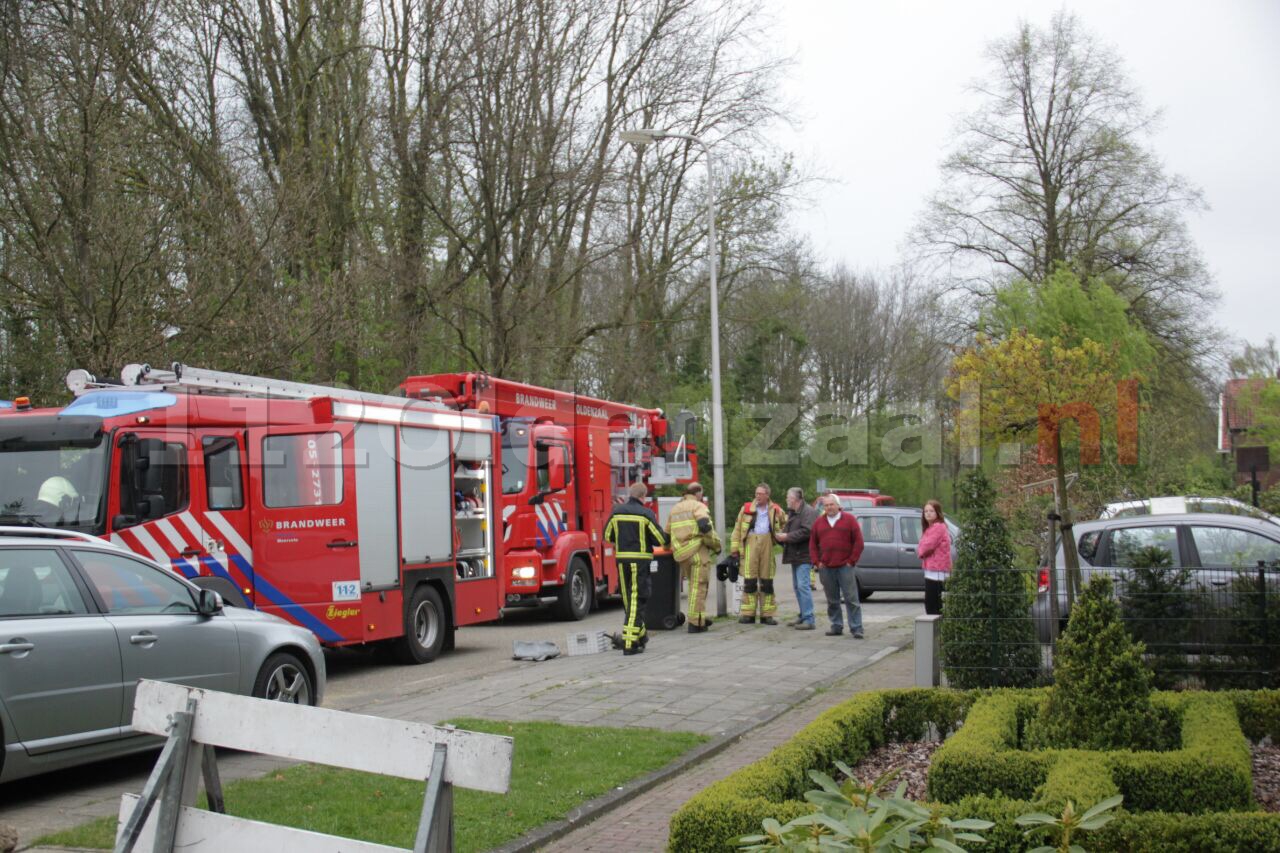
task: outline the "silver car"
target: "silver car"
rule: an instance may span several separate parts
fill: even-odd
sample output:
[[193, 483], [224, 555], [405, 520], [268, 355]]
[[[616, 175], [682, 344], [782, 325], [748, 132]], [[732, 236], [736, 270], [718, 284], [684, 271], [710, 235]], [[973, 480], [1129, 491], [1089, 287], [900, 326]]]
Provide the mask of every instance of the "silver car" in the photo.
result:
[[159, 739], [133, 733], [130, 724], [137, 681], [146, 678], [300, 704], [319, 704], [325, 684], [325, 662], [316, 637], [309, 631], [258, 611], [223, 606], [217, 593], [197, 588], [153, 562], [86, 534], [44, 529], [0, 528], [0, 724], [4, 746], [0, 782], [159, 746]]
[[1106, 505], [1099, 515], [1100, 519], [1140, 516], [1197, 513], [1220, 513], [1260, 519], [1280, 526], [1280, 518], [1266, 511], [1230, 497], [1206, 497], [1191, 495], [1156, 497], [1111, 503]]
[[[859, 522], [864, 542], [864, 549], [855, 567], [859, 598], [864, 601], [877, 591], [924, 591], [924, 575], [916, 549], [922, 530], [921, 509], [909, 507], [843, 507], [851, 512]], [[956, 555], [956, 543], [961, 530], [947, 518], [946, 522], [951, 537], [953, 563]]]
[[[1103, 573], [1123, 583], [1134, 564], [1132, 557], [1150, 548], [1161, 549], [1171, 566], [1186, 570], [1187, 586], [1205, 603], [1229, 604], [1232, 582], [1241, 571], [1254, 572], [1260, 562], [1267, 568], [1268, 584], [1273, 584], [1275, 575], [1270, 570], [1280, 565], [1280, 526], [1252, 517], [1212, 512], [1124, 516], [1074, 524], [1082, 585], [1095, 573]], [[1052, 625], [1050, 613], [1049, 570], [1047, 564], [1040, 569], [1034, 613], [1041, 641], [1048, 642]], [[1054, 562], [1057, 583], [1060, 630], [1065, 626], [1068, 615], [1064, 548], [1060, 542]]]

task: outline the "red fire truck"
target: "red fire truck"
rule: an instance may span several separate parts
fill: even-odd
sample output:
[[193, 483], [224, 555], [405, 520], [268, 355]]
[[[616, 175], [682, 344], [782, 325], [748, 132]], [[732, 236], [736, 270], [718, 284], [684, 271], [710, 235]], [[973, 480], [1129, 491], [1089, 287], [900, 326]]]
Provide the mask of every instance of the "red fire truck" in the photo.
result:
[[[652, 487], [692, 482], [697, 476], [696, 455], [685, 429], [673, 430], [661, 410], [642, 408], [471, 373], [411, 377], [400, 386], [408, 398], [437, 400], [454, 409], [488, 411], [498, 416], [500, 437], [495, 485], [500, 481], [502, 593], [507, 607], [552, 603], [563, 619], [582, 619], [600, 597], [618, 592], [618, 573], [612, 549], [600, 538], [612, 506], [637, 481]], [[685, 414], [679, 420], [687, 424], [693, 417]]]
[[453, 645], [455, 628], [499, 618], [502, 596], [494, 537], [494, 468], [500, 439], [496, 417], [429, 402], [211, 371], [176, 364], [167, 372], [136, 364], [124, 369], [123, 386], [100, 384], [84, 371], [72, 371], [67, 383], [77, 398], [65, 408], [33, 410], [25, 399], [0, 411], [0, 522], [64, 527], [101, 535], [220, 593], [229, 604], [258, 608], [307, 627], [329, 646], [382, 642], [407, 662], [426, 662]]

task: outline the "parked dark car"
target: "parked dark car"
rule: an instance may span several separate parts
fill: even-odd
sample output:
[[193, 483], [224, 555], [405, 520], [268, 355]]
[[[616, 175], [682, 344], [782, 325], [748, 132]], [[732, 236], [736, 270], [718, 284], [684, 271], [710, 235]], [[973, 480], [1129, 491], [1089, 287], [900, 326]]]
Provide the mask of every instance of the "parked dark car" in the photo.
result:
[[159, 739], [133, 732], [131, 725], [135, 688], [139, 679], [151, 679], [299, 704], [318, 704], [325, 688], [325, 662], [315, 635], [282, 619], [253, 610], [224, 606], [218, 593], [200, 589], [153, 562], [93, 536], [60, 530], [0, 528], [0, 726], [4, 743], [0, 780], [6, 782], [40, 773], [159, 746]]

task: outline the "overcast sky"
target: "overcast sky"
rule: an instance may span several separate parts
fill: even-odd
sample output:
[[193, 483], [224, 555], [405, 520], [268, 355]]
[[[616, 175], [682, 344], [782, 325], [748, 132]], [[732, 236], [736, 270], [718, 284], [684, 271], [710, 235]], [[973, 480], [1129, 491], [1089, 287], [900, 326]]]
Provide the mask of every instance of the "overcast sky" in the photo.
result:
[[[779, 130], [778, 140], [811, 171], [831, 182], [810, 189], [811, 204], [796, 213], [794, 223], [825, 259], [859, 269], [887, 267], [901, 256], [905, 237], [940, 179], [939, 166], [958, 116], [973, 102], [965, 87], [983, 73], [987, 43], [1011, 33], [1020, 18], [1043, 27], [1058, 7], [1052, 3], [1005, 0], [906, 2], [892, 0], [781, 0], [775, 8], [784, 51], [795, 59], [785, 83], [785, 98], [793, 105], [799, 131]], [[1233, 335], [1258, 343], [1280, 329], [1280, 2], [1265, 0], [1101, 2], [1073, 0], [1064, 4], [1088, 30], [1117, 49], [1147, 106], [1163, 109], [1163, 124], [1151, 145], [1169, 171], [1183, 175], [1201, 188], [1211, 210], [1189, 217], [1190, 231], [1224, 295], [1215, 321]]]

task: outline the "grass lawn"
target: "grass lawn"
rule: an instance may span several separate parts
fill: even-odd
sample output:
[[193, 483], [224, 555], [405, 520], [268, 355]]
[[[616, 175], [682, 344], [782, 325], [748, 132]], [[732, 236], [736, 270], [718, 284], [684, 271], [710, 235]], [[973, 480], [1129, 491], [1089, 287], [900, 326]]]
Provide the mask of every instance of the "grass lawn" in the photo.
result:
[[[708, 738], [697, 734], [640, 729], [579, 727], [540, 722], [506, 722], [465, 718], [449, 721], [460, 728], [509, 736], [515, 740], [511, 787], [506, 796], [456, 788], [454, 792], [455, 836], [458, 851], [482, 851], [509, 841], [540, 825], [563, 817], [570, 809], [632, 779], [663, 766]], [[421, 812], [425, 783], [313, 765], [301, 765], [254, 779], [239, 780], [223, 786], [228, 813], [236, 816], [401, 847], [411, 847]], [[109, 849], [114, 846], [116, 818], [108, 817], [38, 839], [37, 844]]]

